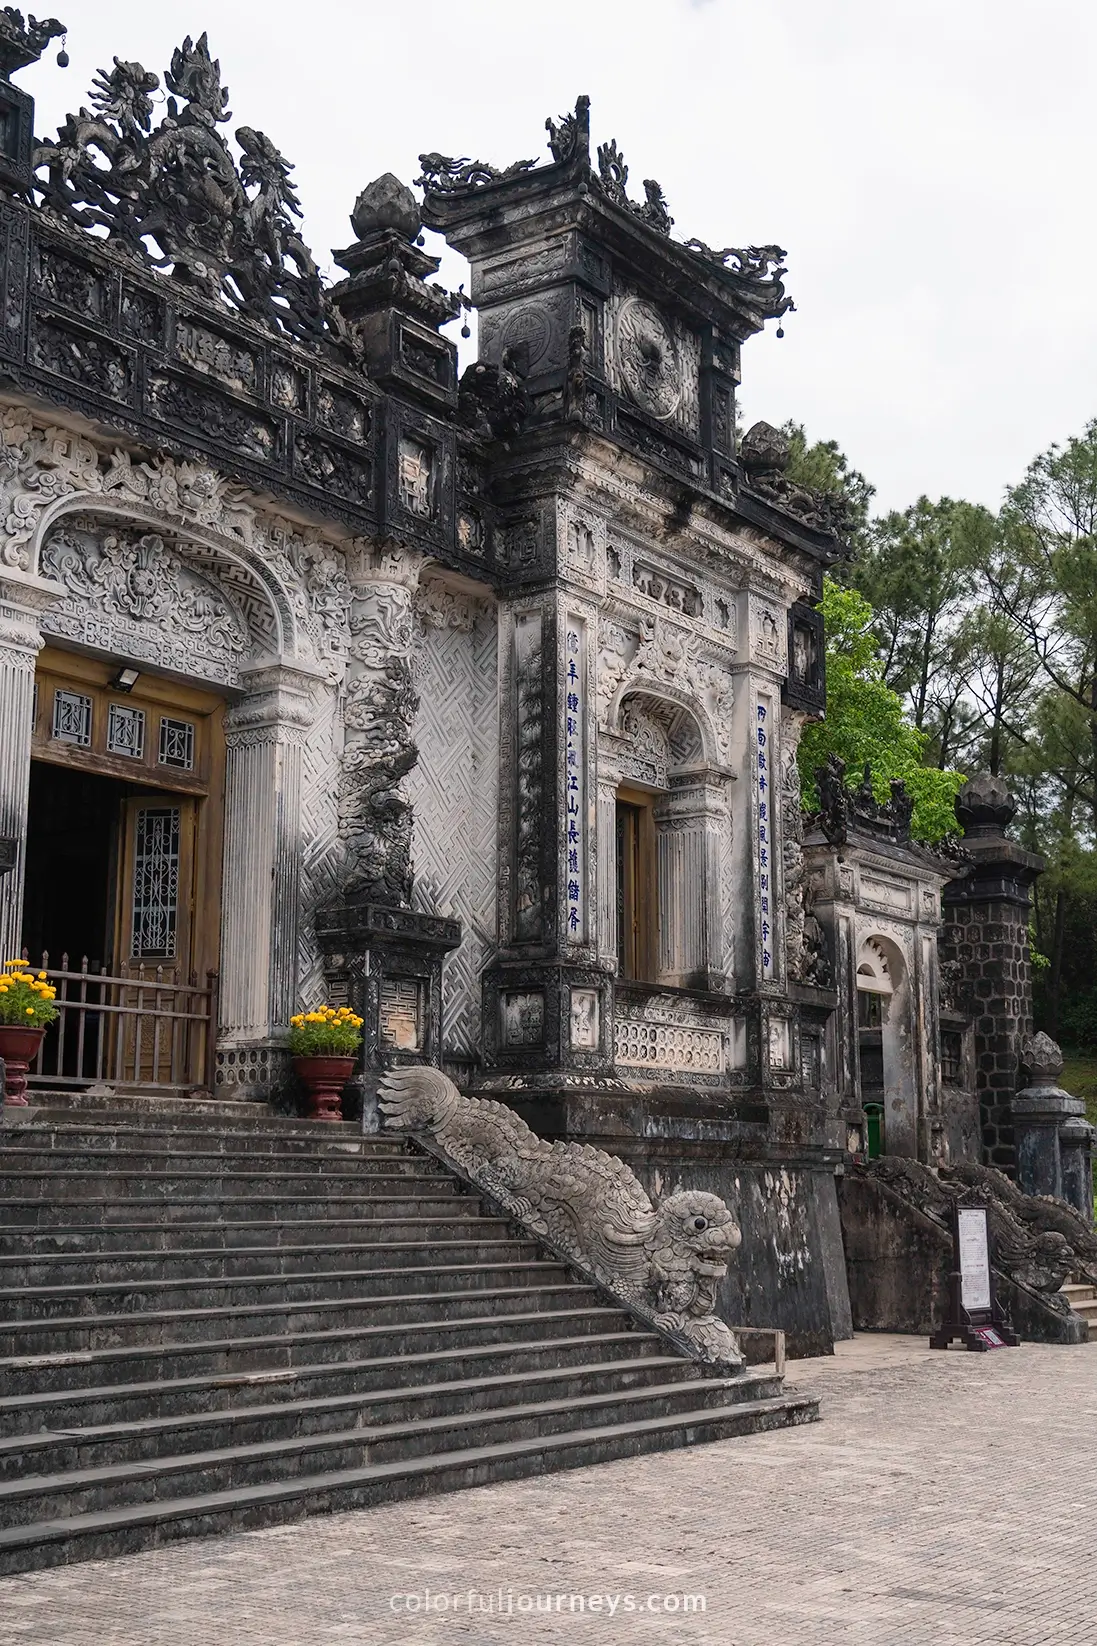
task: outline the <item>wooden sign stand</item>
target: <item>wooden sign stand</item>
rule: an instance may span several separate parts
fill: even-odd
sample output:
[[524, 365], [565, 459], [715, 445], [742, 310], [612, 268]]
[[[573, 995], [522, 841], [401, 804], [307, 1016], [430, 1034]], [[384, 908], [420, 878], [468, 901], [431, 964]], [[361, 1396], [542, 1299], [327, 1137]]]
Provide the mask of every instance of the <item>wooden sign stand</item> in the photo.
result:
[[949, 1313], [946, 1322], [930, 1338], [930, 1348], [945, 1349], [956, 1338], [971, 1352], [985, 1352], [999, 1347], [1018, 1346], [1019, 1340], [997, 1299], [992, 1267], [986, 1205], [969, 1203], [952, 1207], [954, 1262], [949, 1279]]

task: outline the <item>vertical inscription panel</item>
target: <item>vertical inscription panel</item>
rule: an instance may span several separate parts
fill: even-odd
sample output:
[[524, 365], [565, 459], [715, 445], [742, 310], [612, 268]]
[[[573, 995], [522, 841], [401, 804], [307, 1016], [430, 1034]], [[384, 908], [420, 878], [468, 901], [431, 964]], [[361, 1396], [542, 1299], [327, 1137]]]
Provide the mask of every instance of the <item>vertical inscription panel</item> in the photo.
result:
[[774, 700], [771, 695], [759, 693], [755, 709], [754, 751], [756, 799], [755, 812], [755, 844], [757, 863], [759, 960], [760, 974], [763, 981], [774, 981], [776, 977], [776, 945], [774, 933], [777, 901], [775, 869], [773, 818], [776, 804], [773, 777], [777, 769], [774, 762], [776, 750], [773, 738], [774, 718]]
[[569, 943], [583, 943], [587, 935], [587, 811], [585, 801], [586, 775], [585, 745], [586, 733], [586, 662], [585, 623], [569, 614], [564, 629], [564, 802], [563, 814], [565, 874], [564, 878], [566, 939]]
[[517, 942], [536, 942], [542, 939], [544, 919], [541, 865], [541, 835], [543, 796], [543, 735], [542, 620], [540, 612], [524, 612], [517, 617], [514, 634], [515, 810], [515, 843], [513, 932]]

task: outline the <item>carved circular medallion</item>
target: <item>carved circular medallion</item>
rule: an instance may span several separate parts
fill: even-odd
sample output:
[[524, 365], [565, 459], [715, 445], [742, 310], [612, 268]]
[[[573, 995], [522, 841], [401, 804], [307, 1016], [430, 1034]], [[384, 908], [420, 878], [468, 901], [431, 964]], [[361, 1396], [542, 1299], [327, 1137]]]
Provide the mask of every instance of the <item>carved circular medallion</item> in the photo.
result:
[[683, 391], [682, 376], [677, 347], [668, 326], [653, 305], [638, 297], [630, 297], [621, 305], [617, 325], [617, 350], [620, 373], [625, 387], [633, 399], [650, 415], [661, 420], [669, 419], [678, 407]]
[[530, 372], [547, 354], [552, 338], [552, 325], [550, 317], [541, 306], [532, 303], [523, 305], [510, 313], [503, 326], [501, 337], [501, 347], [506, 350], [524, 349], [525, 359], [519, 365], [524, 374]]

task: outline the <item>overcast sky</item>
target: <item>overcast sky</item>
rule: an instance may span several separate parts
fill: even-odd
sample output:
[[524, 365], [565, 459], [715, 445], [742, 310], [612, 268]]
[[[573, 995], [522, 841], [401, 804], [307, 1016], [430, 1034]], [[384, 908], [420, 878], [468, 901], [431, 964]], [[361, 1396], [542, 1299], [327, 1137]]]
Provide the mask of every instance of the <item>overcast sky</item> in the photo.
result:
[[92, 72], [119, 54], [161, 74], [182, 35], [206, 29], [232, 95], [233, 123], [262, 128], [295, 164], [308, 238], [320, 263], [351, 238], [347, 214], [360, 187], [386, 169], [412, 181], [423, 149], [506, 163], [544, 153], [544, 119], [591, 95], [593, 142], [618, 138], [638, 197], [644, 176], [661, 180], [679, 233], [720, 245], [776, 242], [788, 249], [788, 288], [798, 305], [780, 342], [772, 325], [744, 348], [742, 402], [746, 421], [799, 419], [813, 438], [833, 437], [876, 486], [878, 507], [902, 507], [923, 492], [995, 503], [1036, 453], [1097, 417], [1097, 365], [1094, 83], [1097, 7], [1087, 0], [513, 0], [55, 0], [68, 28], [69, 69], [55, 67], [55, 49], [18, 79], [36, 98], [39, 135], [85, 101]]

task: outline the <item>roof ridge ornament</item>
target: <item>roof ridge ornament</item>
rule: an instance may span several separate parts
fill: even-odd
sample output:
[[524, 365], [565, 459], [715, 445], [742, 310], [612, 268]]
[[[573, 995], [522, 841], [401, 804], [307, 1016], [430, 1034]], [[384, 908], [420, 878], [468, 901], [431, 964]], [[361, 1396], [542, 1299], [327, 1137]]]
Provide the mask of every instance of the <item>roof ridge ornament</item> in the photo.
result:
[[24, 21], [23, 14], [17, 8], [5, 5], [0, 10], [0, 77], [7, 81], [13, 73], [38, 61], [52, 38], [66, 35], [66, 26], [54, 18], [40, 20], [30, 13]]
[[114, 69], [98, 71], [89, 95], [91, 105], [67, 116], [55, 139], [39, 145], [34, 155], [35, 188], [43, 207], [71, 227], [106, 234], [108, 245], [171, 273], [174, 279], [283, 336], [302, 343], [334, 345], [355, 364], [361, 360], [360, 340], [332, 303], [297, 223], [303, 212], [291, 175], [293, 168], [266, 134], [243, 124], [234, 133], [242, 154], [237, 161], [218, 127], [231, 119], [228, 94], [204, 32], [196, 42], [188, 36], [174, 52], [163, 80], [169, 92], [166, 115], [153, 130], [153, 98], [161, 79], [138, 62], [114, 58]]

